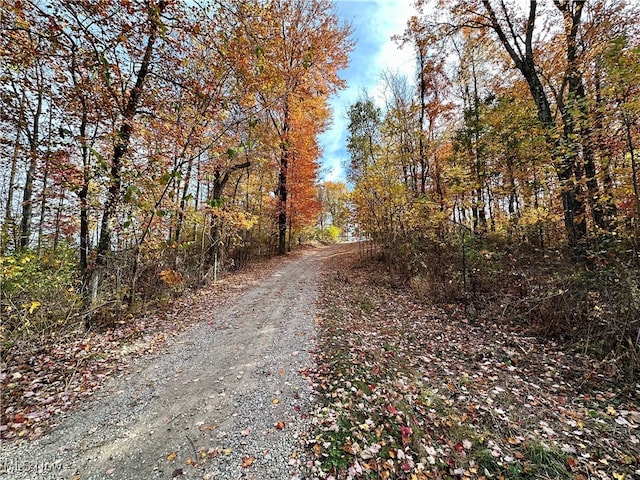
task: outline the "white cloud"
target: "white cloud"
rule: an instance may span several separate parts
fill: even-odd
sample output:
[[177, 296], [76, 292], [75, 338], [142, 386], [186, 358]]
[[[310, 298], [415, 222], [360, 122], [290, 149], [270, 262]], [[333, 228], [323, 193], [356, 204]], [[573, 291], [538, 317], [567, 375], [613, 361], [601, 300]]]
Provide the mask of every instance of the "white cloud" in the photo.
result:
[[415, 75], [415, 59], [412, 47], [408, 45], [401, 49], [397, 42], [391, 39], [393, 35], [402, 35], [411, 16], [416, 14], [412, 0], [337, 0], [337, 12], [342, 15], [343, 20], [352, 23], [354, 31], [355, 48], [351, 55], [351, 65], [342, 75], [347, 82], [347, 88], [334, 98], [331, 102], [333, 109], [333, 125], [320, 139], [324, 152], [322, 161], [325, 179], [344, 179], [344, 171], [343, 164], [347, 162], [346, 142], [348, 121], [346, 117], [349, 106], [355, 102], [364, 88], [378, 102], [383, 103], [383, 84], [381, 80], [382, 73], [386, 71], [406, 75], [412, 82]]
[[402, 35], [406, 29], [407, 23], [411, 17], [416, 14], [415, 9], [410, 2], [401, 0], [397, 1], [384, 0], [379, 2], [380, 6], [376, 20], [379, 25], [380, 38], [383, 42], [381, 51], [376, 60], [376, 69], [380, 72], [387, 70], [404, 74], [411, 78], [415, 75], [415, 56], [411, 45], [407, 45], [401, 48], [397, 41], [392, 40], [391, 37], [395, 35]]

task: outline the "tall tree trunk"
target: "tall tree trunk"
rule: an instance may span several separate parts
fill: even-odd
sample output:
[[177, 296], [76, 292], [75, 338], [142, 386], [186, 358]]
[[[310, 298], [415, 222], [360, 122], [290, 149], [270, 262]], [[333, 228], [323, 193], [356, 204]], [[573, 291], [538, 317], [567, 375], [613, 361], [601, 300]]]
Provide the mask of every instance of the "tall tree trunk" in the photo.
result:
[[287, 210], [288, 188], [287, 182], [288, 178], [289, 158], [289, 154], [288, 135], [290, 126], [289, 111], [288, 103], [285, 107], [285, 112], [281, 140], [281, 155], [279, 169], [277, 194], [278, 200], [278, 252], [281, 256], [286, 253], [287, 221]]
[[77, 45], [72, 41], [71, 48], [71, 77], [74, 87], [80, 91], [79, 100], [80, 101], [81, 113], [79, 129], [79, 144], [82, 163], [82, 183], [77, 193], [79, 202], [80, 216], [79, 215], [80, 225], [80, 256], [79, 267], [82, 280], [82, 295], [85, 306], [89, 305], [90, 299], [89, 288], [91, 272], [89, 268], [88, 261], [90, 243], [90, 237], [88, 213], [88, 200], [89, 184], [91, 177], [89, 150], [89, 143], [87, 135], [89, 106], [87, 97], [84, 91], [79, 89], [79, 81], [78, 77], [79, 73], [77, 62]]
[[585, 214], [585, 208], [582, 198], [580, 184], [576, 180], [576, 174], [580, 173], [577, 167], [577, 152], [571, 152], [562, 147], [564, 142], [557, 139], [556, 128], [549, 102], [535, 67], [533, 44], [533, 35], [535, 26], [537, 2], [531, 0], [529, 14], [526, 24], [526, 35], [524, 41], [524, 53], [520, 48], [516, 49], [510, 42], [497, 17], [490, 0], [481, 0], [489, 16], [493, 28], [517, 68], [525, 79], [537, 108], [538, 118], [544, 128], [547, 141], [552, 150], [552, 157], [556, 165], [557, 174], [560, 182], [561, 199], [563, 207], [565, 229], [567, 234], [569, 246], [576, 252], [581, 239], [587, 234]]
[[[21, 250], [27, 248], [30, 242], [31, 232], [31, 222], [33, 207], [33, 196], [34, 180], [37, 166], [39, 137], [40, 118], [42, 113], [43, 95], [41, 88], [38, 89], [36, 109], [34, 113], [33, 123], [31, 133], [27, 128], [26, 132], [29, 142], [29, 164], [26, 173], [22, 204], [22, 214], [20, 230], [20, 239], [19, 246]], [[37, 78], [40, 79], [39, 73]]]
[[484, 197], [484, 169], [482, 163], [482, 156], [480, 150], [480, 132], [481, 128], [480, 109], [480, 102], [478, 88], [478, 82], [474, 59], [471, 55], [467, 62], [471, 65], [472, 86], [474, 92], [470, 93], [468, 84], [465, 88], [466, 103], [468, 102], [469, 114], [466, 119], [467, 128], [469, 132], [469, 154], [472, 160], [472, 167], [475, 178], [475, 187], [471, 191], [472, 203], [473, 229], [474, 235], [484, 236], [487, 231], [487, 226]]
[[[96, 252], [96, 264], [91, 274], [91, 293], [92, 301], [95, 300], [102, 278], [103, 272], [108, 260], [108, 255], [111, 249], [112, 223], [114, 221], [121, 194], [121, 175], [124, 158], [128, 151], [133, 129], [133, 120], [142, 97], [145, 80], [148, 74], [161, 20], [160, 17], [168, 5], [167, 0], [160, 0], [156, 6], [149, 6], [149, 17], [150, 29], [143, 57], [137, 75], [135, 84], [129, 95], [123, 114], [122, 122], [116, 138], [110, 169], [110, 183], [101, 222], [100, 232]], [[89, 317], [84, 324], [86, 328], [90, 328]], [[134, 295], [133, 290], [130, 294], [130, 300]]]
[[83, 280], [83, 286], [87, 288], [89, 279], [88, 254], [90, 246], [90, 238], [88, 212], [88, 197], [90, 176], [89, 153], [86, 130], [88, 122], [88, 116], [86, 100], [83, 95], [81, 99], [82, 109], [81, 121], [79, 130], [80, 136], [80, 145], [83, 168], [82, 173], [83, 177], [81, 187], [78, 193], [80, 208], [80, 269]]
[[23, 89], [21, 97], [19, 111], [17, 121], [16, 135], [12, 157], [8, 186], [6, 205], [4, 222], [2, 226], [2, 230], [0, 240], [0, 254], [4, 254], [8, 247], [10, 237], [12, 237], [14, 244], [14, 249], [17, 245], [15, 243], [15, 220], [13, 216], [13, 207], [15, 183], [15, 179], [17, 171], [17, 165], [21, 146], [20, 141], [20, 137], [22, 133], [24, 115], [25, 93]]
[[152, 56], [159, 29], [160, 17], [167, 5], [167, 1], [161, 0], [155, 8], [149, 7], [150, 30], [141, 64], [138, 71], [135, 85], [131, 91], [124, 110], [122, 122], [116, 138], [110, 171], [110, 184], [108, 189], [106, 201], [101, 222], [101, 227], [96, 254], [96, 267], [104, 267], [107, 262], [107, 256], [111, 246], [112, 224], [120, 198], [122, 165], [124, 158], [128, 151], [133, 128], [133, 121], [143, 93], [144, 83], [149, 71]]
[[426, 192], [427, 162], [424, 141], [425, 134], [426, 112], [426, 97], [427, 89], [425, 75], [426, 61], [426, 53], [423, 46], [419, 44], [418, 49], [418, 57], [420, 73], [420, 103], [419, 132], [419, 163], [421, 168], [420, 177], [420, 194], [424, 196]]

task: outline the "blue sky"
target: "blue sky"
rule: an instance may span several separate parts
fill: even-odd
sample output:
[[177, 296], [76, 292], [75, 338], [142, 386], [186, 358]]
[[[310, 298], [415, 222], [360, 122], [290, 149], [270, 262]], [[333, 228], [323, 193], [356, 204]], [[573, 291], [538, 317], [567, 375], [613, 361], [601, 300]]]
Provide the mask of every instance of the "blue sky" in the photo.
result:
[[330, 100], [333, 111], [333, 122], [329, 129], [319, 138], [323, 151], [321, 177], [326, 180], [344, 180], [344, 166], [348, 159], [346, 144], [348, 121], [346, 117], [349, 106], [357, 100], [362, 90], [366, 89], [369, 94], [381, 101], [380, 75], [387, 70], [404, 74], [412, 79], [415, 71], [415, 58], [409, 45], [401, 50], [391, 39], [393, 35], [402, 34], [408, 20], [415, 12], [412, 0], [334, 0], [336, 12], [343, 21], [351, 24], [353, 29], [354, 50], [351, 54], [349, 67], [341, 72], [341, 77], [347, 81], [347, 88]]

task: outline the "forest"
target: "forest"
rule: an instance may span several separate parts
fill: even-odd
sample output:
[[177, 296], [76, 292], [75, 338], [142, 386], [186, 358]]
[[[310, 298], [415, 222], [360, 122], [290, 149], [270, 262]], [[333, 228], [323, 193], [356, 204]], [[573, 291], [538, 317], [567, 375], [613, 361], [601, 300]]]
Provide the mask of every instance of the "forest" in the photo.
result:
[[250, 259], [285, 253], [295, 244], [312, 237], [336, 238], [345, 225], [344, 186], [333, 182], [317, 185], [320, 150], [317, 139], [331, 117], [327, 99], [344, 84], [337, 72], [346, 66], [351, 45], [349, 27], [340, 23], [327, 0], [222, 2], [120, 1], [2, 2], [1, 136], [2, 268], [2, 339], [7, 340], [75, 328], [79, 315], [89, 329], [94, 320], [139, 308], [141, 303], [217, 278], [219, 272], [240, 267]]
[[609, 1], [498, 2], [467, 0], [417, 3], [418, 12], [397, 41], [415, 50], [418, 76], [415, 85], [393, 72], [385, 76], [385, 103], [381, 106], [366, 92], [349, 109], [350, 180], [357, 228], [373, 240], [392, 275], [432, 301], [448, 304], [462, 303], [479, 318], [497, 318], [529, 327], [558, 341], [567, 341], [608, 360], [621, 360], [623, 371], [637, 372], [640, 331], [640, 304], [638, 251], [640, 208], [637, 149], [640, 114], [640, 49], [637, 19], [640, 13], [635, 2]]
[[253, 259], [285, 253], [306, 240], [334, 241], [342, 236], [369, 240], [394, 279], [436, 303], [463, 303], [473, 312], [525, 323], [554, 338], [582, 342], [590, 352], [623, 362], [632, 373], [637, 367], [640, 320], [638, 244], [640, 208], [637, 150], [640, 117], [639, 6], [623, 1], [531, 3], [528, 8], [486, 0], [416, 2], [416, 14], [395, 41], [416, 53], [416, 78], [387, 72], [382, 103], [365, 91], [348, 109], [348, 183], [320, 181], [318, 138], [331, 121], [330, 96], [345, 86], [338, 73], [347, 66], [353, 42], [349, 25], [341, 23], [328, 0], [213, 2], [187, 4], [165, 1], [9, 2], [2, 7], [1, 167], [2, 340], [36, 337], [117, 316], [212, 279]]

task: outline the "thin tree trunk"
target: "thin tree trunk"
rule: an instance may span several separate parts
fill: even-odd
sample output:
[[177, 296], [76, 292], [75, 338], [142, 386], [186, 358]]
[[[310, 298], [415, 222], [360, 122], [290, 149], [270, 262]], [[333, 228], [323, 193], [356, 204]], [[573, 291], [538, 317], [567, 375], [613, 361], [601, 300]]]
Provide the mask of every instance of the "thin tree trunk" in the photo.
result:
[[[492, 191], [488, 182], [487, 182], [486, 186], [487, 202], [486, 204], [488, 209], [490, 224], [490, 228], [491, 232], [495, 232], [496, 230], [494, 212], [494, 198], [492, 194]], [[486, 227], [486, 218], [485, 220], [485, 229]]]
[[53, 252], [56, 251], [59, 243], [61, 226], [62, 209], [63, 209], [65, 197], [63, 191], [61, 191], [59, 200], [58, 205], [56, 210], [55, 221], [54, 237], [53, 242]]
[[[223, 173], [217, 170], [214, 174], [214, 182], [210, 199], [216, 206], [223, 197], [223, 193], [232, 172], [247, 168], [252, 164], [248, 161], [241, 164], [237, 164], [230, 167]], [[211, 251], [210, 262], [217, 258], [219, 260], [224, 257], [224, 251], [218, 251], [221, 239], [221, 226], [218, 222], [221, 220], [214, 214], [210, 231], [211, 241]]]
[[38, 92], [36, 109], [33, 120], [32, 132], [26, 131], [28, 137], [30, 149], [29, 154], [29, 165], [26, 174], [22, 205], [22, 214], [20, 232], [20, 249], [26, 249], [30, 243], [31, 231], [31, 222], [33, 207], [33, 196], [34, 180], [37, 166], [40, 119], [42, 112], [43, 94], [41, 90]]
[[511, 156], [507, 155], [506, 161], [507, 165], [507, 176], [509, 196], [508, 206], [508, 210], [510, 217], [516, 214], [518, 210], [518, 200], [516, 186], [515, 181], [515, 177], [513, 169], [513, 160]]
[[[40, 217], [38, 227], [37, 247], [38, 255], [40, 255], [43, 239], [46, 210], [48, 197], [47, 192], [48, 182], [51, 160], [51, 153], [53, 112], [50, 108], [49, 112], [48, 133], [46, 158], [44, 166], [42, 191], [40, 205]], [[61, 186], [61, 192], [62, 198], [64, 198], [63, 191]], [[56, 217], [56, 228], [59, 219]]]
[[289, 147], [288, 143], [289, 123], [289, 111], [288, 104], [285, 108], [285, 113], [281, 146], [281, 154], [278, 179], [278, 185], [277, 194], [279, 202], [278, 217], [278, 252], [281, 256], [286, 253], [287, 219], [287, 210], [288, 188], [287, 182], [288, 178]]
[[160, 0], [156, 9], [149, 11], [150, 30], [145, 49], [144, 55], [137, 76], [135, 86], [131, 91], [123, 115], [123, 120], [117, 135], [110, 170], [111, 181], [108, 192], [101, 223], [100, 235], [97, 248], [96, 267], [104, 267], [107, 262], [107, 255], [111, 247], [112, 222], [115, 216], [121, 193], [121, 181], [122, 165], [125, 155], [127, 154], [133, 129], [133, 120], [142, 97], [145, 79], [148, 75], [155, 43], [157, 39], [160, 17], [167, 5], [167, 1]]
[[89, 272], [88, 263], [88, 256], [90, 245], [90, 238], [88, 214], [88, 198], [90, 175], [89, 152], [86, 129], [88, 122], [88, 116], [86, 100], [83, 95], [81, 99], [82, 109], [81, 121], [79, 130], [80, 136], [80, 145], [83, 168], [82, 173], [83, 177], [81, 187], [78, 193], [80, 208], [80, 269], [83, 279], [83, 286], [86, 288], [88, 284], [88, 276]]
[[[0, 253], [4, 254], [8, 247], [10, 232], [15, 243], [15, 220], [13, 216], [13, 205], [14, 199], [15, 179], [17, 171], [17, 166], [20, 150], [20, 138], [23, 127], [25, 97], [25, 93], [23, 89], [21, 97], [16, 130], [16, 135], [12, 157], [8, 186], [5, 214], [5, 219], [2, 228], [0, 243]], [[14, 247], [16, 246], [14, 242]]]
[[473, 114], [474, 118], [473, 129], [473, 144], [472, 146], [474, 158], [474, 168], [476, 176], [476, 183], [477, 187], [475, 191], [476, 200], [474, 203], [475, 214], [474, 218], [478, 220], [474, 225], [474, 234], [486, 235], [487, 227], [483, 187], [484, 183], [484, 169], [482, 163], [480, 151], [480, 102], [478, 90], [478, 83], [475, 65], [475, 60], [472, 56], [471, 61], [471, 65], [473, 80]]
[[178, 217], [176, 227], [175, 237], [175, 241], [177, 244], [180, 240], [180, 236], [182, 229], [185, 216], [185, 212], [187, 200], [189, 193], [190, 182], [192, 173], [193, 165], [193, 158], [190, 158], [188, 162], [187, 169], [185, 176], [184, 183], [184, 187], [181, 195], [180, 196], [180, 201], [178, 211]]
[[50, 164], [49, 153], [51, 152], [47, 152], [47, 159], [45, 163], [42, 181], [42, 192], [40, 204], [40, 218], [38, 224], [37, 249], [38, 255], [40, 255], [43, 239], [47, 199], [48, 176], [49, 174], [49, 162]]

